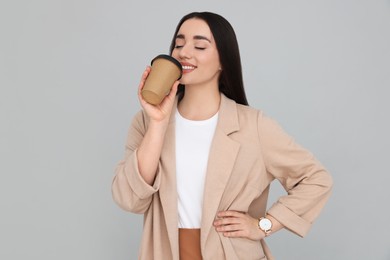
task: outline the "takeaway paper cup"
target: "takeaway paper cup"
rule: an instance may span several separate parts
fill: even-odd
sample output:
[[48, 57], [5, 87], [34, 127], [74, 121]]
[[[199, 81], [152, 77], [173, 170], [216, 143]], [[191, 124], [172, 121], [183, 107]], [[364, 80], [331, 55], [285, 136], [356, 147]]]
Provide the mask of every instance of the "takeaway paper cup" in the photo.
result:
[[169, 92], [171, 88], [175, 81], [181, 78], [182, 72], [182, 67], [180, 63], [174, 58], [168, 55], [159, 55], [151, 61], [151, 70], [146, 80], [143, 88], [141, 92], [142, 97], [150, 104], [157, 105], [161, 103], [164, 98]]

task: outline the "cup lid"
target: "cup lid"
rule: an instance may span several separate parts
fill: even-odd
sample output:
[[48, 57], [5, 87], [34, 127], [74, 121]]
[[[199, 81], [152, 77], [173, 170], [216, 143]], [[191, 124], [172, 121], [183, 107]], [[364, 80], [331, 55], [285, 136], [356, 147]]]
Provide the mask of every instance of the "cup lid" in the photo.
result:
[[182, 66], [180, 62], [171, 56], [169, 55], [163, 54], [161, 54], [157, 56], [151, 61], [151, 65], [152, 65], [154, 61], [161, 58], [169, 60], [175, 64], [179, 69], [180, 71], [180, 75], [178, 79], [180, 79], [182, 76]]

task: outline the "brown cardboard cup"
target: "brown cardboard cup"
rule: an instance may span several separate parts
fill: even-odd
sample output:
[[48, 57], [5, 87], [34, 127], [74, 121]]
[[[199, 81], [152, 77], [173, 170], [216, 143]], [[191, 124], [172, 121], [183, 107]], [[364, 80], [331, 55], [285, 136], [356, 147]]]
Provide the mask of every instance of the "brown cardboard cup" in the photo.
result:
[[143, 88], [141, 92], [142, 96], [145, 100], [147, 102], [151, 104], [156, 105], [160, 104], [164, 98], [169, 92], [171, 88], [175, 81], [181, 78], [182, 72], [182, 68], [181, 64], [177, 60], [172, 57], [168, 55], [159, 55], [153, 59], [151, 63], [151, 70], [146, 80]]

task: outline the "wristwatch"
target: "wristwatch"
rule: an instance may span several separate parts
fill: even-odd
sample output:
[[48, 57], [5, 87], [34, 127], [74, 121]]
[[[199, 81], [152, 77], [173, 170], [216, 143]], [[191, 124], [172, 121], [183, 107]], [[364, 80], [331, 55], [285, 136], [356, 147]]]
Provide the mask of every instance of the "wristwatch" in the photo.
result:
[[259, 229], [260, 229], [264, 232], [266, 236], [271, 232], [272, 224], [271, 220], [265, 217], [261, 217], [259, 220], [258, 225]]

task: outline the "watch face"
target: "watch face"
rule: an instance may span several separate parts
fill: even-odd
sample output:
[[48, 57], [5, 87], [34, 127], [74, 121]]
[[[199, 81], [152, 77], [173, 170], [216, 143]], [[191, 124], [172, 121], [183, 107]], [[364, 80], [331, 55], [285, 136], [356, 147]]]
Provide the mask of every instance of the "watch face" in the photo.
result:
[[272, 226], [272, 222], [268, 219], [266, 218], [262, 218], [259, 222], [259, 227], [263, 230], [270, 230]]

